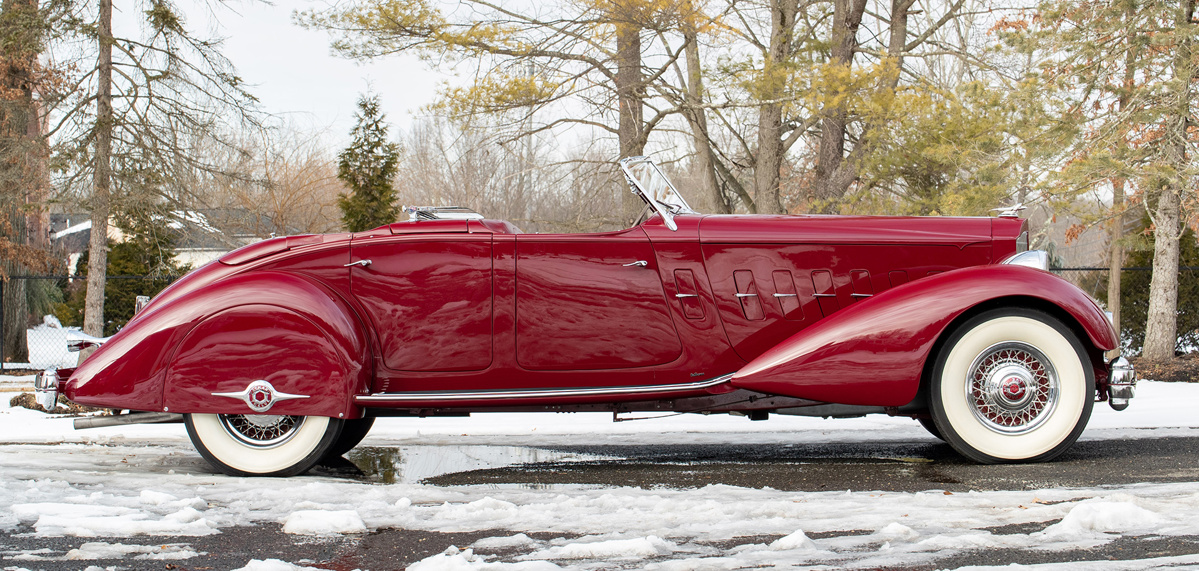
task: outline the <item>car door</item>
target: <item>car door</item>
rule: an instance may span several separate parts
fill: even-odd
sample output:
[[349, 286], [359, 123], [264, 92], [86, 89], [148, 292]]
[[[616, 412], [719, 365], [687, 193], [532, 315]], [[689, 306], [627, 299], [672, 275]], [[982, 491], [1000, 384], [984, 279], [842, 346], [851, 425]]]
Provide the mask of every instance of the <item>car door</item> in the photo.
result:
[[680, 357], [682, 347], [671, 316], [652, 247], [644, 231], [639, 227], [617, 232], [588, 234], [521, 234], [516, 237], [516, 338], [517, 360], [521, 368], [531, 370], [588, 370], [645, 367], [668, 363]]
[[493, 269], [491, 233], [463, 233], [388, 235], [355, 238], [351, 247], [351, 289], [374, 326], [380, 359], [387, 369], [399, 371], [479, 371], [487, 368], [493, 360]]

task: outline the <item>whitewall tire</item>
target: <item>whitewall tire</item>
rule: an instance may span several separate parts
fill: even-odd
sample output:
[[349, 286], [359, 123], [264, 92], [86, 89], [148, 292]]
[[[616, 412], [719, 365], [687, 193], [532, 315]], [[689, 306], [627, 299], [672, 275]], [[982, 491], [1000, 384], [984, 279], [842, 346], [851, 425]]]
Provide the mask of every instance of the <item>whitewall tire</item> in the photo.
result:
[[186, 414], [185, 421], [188, 433], [195, 447], [206, 460], [223, 473], [235, 476], [291, 476], [306, 472], [324, 457], [336, 442], [341, 432], [344, 421], [318, 416], [244, 415]]
[[988, 311], [974, 317], [956, 329], [940, 352], [931, 377], [930, 410], [937, 432], [959, 453], [975, 461], [986, 463], [1046, 461], [1059, 455], [1072, 445], [1085, 427], [1092, 410], [1095, 391], [1094, 373], [1082, 343], [1070, 329], [1050, 315], [1029, 309], [1007, 308]]

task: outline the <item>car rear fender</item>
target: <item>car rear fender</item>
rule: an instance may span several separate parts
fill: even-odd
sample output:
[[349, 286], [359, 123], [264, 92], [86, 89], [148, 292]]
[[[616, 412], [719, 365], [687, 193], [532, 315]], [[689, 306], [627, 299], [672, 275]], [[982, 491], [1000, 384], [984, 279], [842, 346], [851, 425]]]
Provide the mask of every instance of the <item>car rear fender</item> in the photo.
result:
[[359, 418], [362, 412], [353, 402], [353, 396], [368, 393], [370, 366], [367, 340], [354, 311], [337, 295], [317, 282], [293, 273], [263, 272], [232, 279], [227, 286], [205, 290], [208, 306], [221, 309], [212, 311], [182, 339], [170, 362], [163, 387], [163, 405], [172, 412], [313, 415], [340, 418]]
[[1048, 272], [1020, 266], [994, 265], [965, 268], [935, 275], [903, 285], [858, 302], [793, 335], [747, 364], [733, 376], [732, 384], [745, 389], [833, 403], [874, 406], [903, 406], [917, 395], [922, 374], [938, 340], [951, 331], [954, 321], [975, 310], [1005, 305], [1042, 307], [1056, 314], [1079, 333], [1081, 340], [1094, 355], [1117, 347], [1117, 337], [1101, 309], [1080, 289]]
[[[316, 415], [350, 419], [362, 416], [352, 397], [367, 393], [370, 373], [369, 344], [356, 314], [340, 296], [316, 280], [291, 272], [264, 271], [231, 276], [174, 299], [135, 321], [85, 361], [66, 384], [66, 395], [80, 403], [118, 408], [186, 413], [238, 413]], [[245, 392], [255, 380], [270, 383], [273, 393], [269, 412], [251, 409], [242, 398], [218, 395]], [[261, 406], [265, 392], [253, 391]], [[288, 395], [307, 397], [287, 400]]]

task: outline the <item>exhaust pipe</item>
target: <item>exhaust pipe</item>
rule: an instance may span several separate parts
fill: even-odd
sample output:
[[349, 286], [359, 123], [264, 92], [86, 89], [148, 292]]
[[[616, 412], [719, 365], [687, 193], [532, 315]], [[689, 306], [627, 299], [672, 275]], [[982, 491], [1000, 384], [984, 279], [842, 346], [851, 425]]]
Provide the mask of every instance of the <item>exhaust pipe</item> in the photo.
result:
[[73, 421], [75, 430], [136, 424], [182, 422], [183, 414], [169, 413], [147, 412], [145, 413], [132, 413], [110, 416], [98, 416], [78, 418]]

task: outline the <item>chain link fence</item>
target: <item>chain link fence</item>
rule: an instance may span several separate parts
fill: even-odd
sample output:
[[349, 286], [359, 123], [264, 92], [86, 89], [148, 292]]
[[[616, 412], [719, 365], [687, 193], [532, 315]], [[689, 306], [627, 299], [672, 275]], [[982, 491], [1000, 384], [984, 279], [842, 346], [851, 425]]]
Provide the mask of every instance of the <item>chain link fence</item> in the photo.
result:
[[[0, 333], [16, 327], [25, 329], [25, 344], [21, 344], [19, 338], [4, 339], [0, 343], [0, 361], [4, 369], [43, 369], [47, 367], [74, 367], [79, 354], [66, 351], [66, 338], [68, 331], [79, 330], [82, 322], [82, 296], [86, 281], [86, 276], [64, 276], [10, 276], [7, 282], [0, 279]], [[118, 275], [106, 277], [105, 296], [106, 335], [110, 335], [133, 315], [137, 296], [156, 294], [181, 276], [140, 276]], [[14, 296], [24, 296], [25, 310], [3, 306], [12, 302]], [[44, 316], [40, 321], [31, 323], [37, 316]]]

